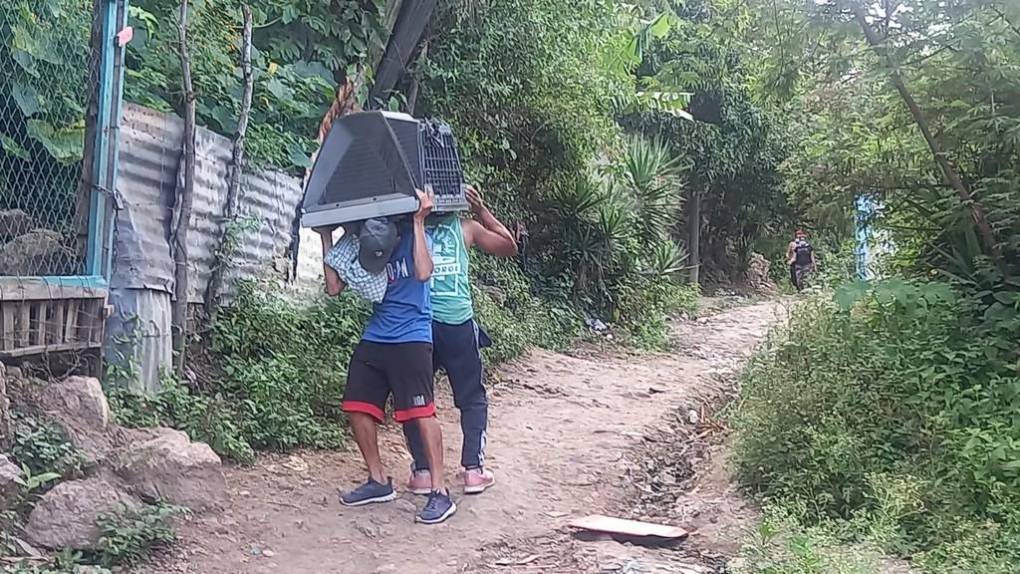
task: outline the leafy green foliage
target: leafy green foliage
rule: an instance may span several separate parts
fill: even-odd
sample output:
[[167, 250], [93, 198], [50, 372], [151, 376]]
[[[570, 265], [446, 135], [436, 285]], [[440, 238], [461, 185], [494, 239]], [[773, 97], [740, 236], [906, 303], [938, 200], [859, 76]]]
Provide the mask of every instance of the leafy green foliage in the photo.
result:
[[97, 521], [101, 534], [97, 550], [98, 562], [104, 567], [123, 566], [136, 564], [145, 560], [154, 552], [168, 548], [176, 539], [173, 523], [174, 518], [184, 513], [183, 509], [167, 505], [141, 506], [136, 509], [125, 509], [117, 513], [101, 515]]
[[22, 487], [30, 494], [39, 489], [44, 487], [48, 484], [61, 478], [61, 474], [54, 472], [46, 472], [39, 474], [33, 474], [31, 470], [27, 465], [22, 465], [22, 476], [15, 479], [15, 483]]
[[560, 277], [586, 307], [614, 321], [621, 320], [621, 303], [625, 298], [633, 303], [647, 292], [649, 305], [637, 304], [631, 308], [657, 309], [654, 303], [655, 294], [646, 288], [657, 282], [676, 284], [686, 256], [669, 234], [679, 218], [681, 193], [676, 176], [676, 163], [666, 147], [658, 142], [635, 138], [625, 147], [621, 158], [602, 173], [579, 178], [555, 188], [538, 216], [541, 231], [534, 235], [542, 247], [541, 254], [545, 276]]
[[347, 364], [368, 313], [367, 307], [350, 296], [338, 299], [320, 299], [307, 308], [302, 308], [282, 295], [245, 289], [233, 308], [226, 312], [217, 323], [212, 340], [212, 350], [220, 356], [225, 377], [224, 390], [241, 400], [242, 408], [250, 418], [244, 426], [245, 434], [255, 449], [289, 450], [300, 446], [327, 447], [337, 446], [341, 441], [339, 424], [341, 420], [340, 403], [346, 378]]
[[679, 161], [661, 140], [651, 140], [640, 137], [632, 137], [629, 141], [617, 175], [621, 182], [631, 193], [631, 207], [639, 240], [646, 245], [669, 241], [671, 231], [678, 222], [682, 201], [678, 173], [680, 169]]
[[0, 209], [22, 209], [32, 216], [37, 225], [59, 233], [65, 248], [33, 266], [39, 271], [5, 269], [5, 273], [80, 274], [81, 254], [74, 249], [76, 228], [86, 215], [75, 211], [85, 140], [85, 111], [90, 84], [88, 48], [92, 19], [92, 0], [4, 0], [0, 5]]
[[[0, 23], [5, 41], [0, 49], [0, 57], [5, 63], [0, 79], [0, 100], [4, 108], [5, 150], [25, 160], [38, 156], [30, 149], [40, 146], [60, 163], [73, 163], [82, 159], [82, 146], [84, 137], [85, 85], [88, 56], [88, 32], [91, 28], [92, 1], [88, 0], [67, 0], [36, 3], [25, 0], [6, 0], [0, 8]], [[22, 139], [26, 132], [31, 141]], [[68, 80], [78, 78], [78, 83]]]
[[[7, 574], [79, 574], [84, 570], [81, 565], [82, 557], [81, 553], [66, 550], [57, 554], [49, 563], [41, 564], [36, 560], [11, 563], [0, 566], [0, 572]], [[110, 570], [97, 566], [89, 566], [87, 570], [90, 574], [112, 574]]]
[[[1020, 53], [1016, 3], [999, 1], [934, 3], [909, 0], [887, 15], [879, 5], [850, 2], [817, 2], [806, 11], [799, 2], [769, 3], [776, 21], [762, 23], [762, 38], [778, 47], [765, 58], [765, 82], [772, 96], [789, 97], [797, 144], [786, 171], [791, 191], [819, 225], [846, 227], [855, 196], [867, 195], [883, 204], [875, 223], [893, 238], [899, 268], [912, 272], [934, 268], [971, 279], [984, 258], [991, 258], [1006, 278], [1017, 277], [1017, 250], [1020, 228], [1016, 139], [1020, 110], [1017, 74]], [[894, 73], [899, 77], [945, 159], [959, 172], [968, 197], [964, 202], [936, 163], [936, 158], [900, 94], [889, 81]], [[985, 213], [998, 243], [996, 254], [974, 239], [978, 230], [971, 211], [973, 205]], [[863, 10], [868, 27], [877, 37], [877, 45], [869, 48], [854, 10]]]
[[211, 347], [217, 358], [217, 380], [209, 388], [190, 389], [170, 382], [154, 400], [115, 392], [111, 401], [120, 422], [136, 426], [166, 425], [187, 431], [195, 439], [207, 442], [219, 453], [242, 462], [251, 462], [255, 450], [287, 451], [299, 448], [333, 448], [343, 443], [343, 418], [340, 408], [348, 362], [368, 313], [367, 307], [352, 296], [330, 300], [318, 297], [309, 304], [298, 304], [286, 294], [245, 285], [231, 307], [223, 311], [212, 334]]
[[516, 358], [532, 346], [554, 349], [561, 349], [580, 332], [581, 320], [576, 310], [566, 301], [558, 301], [537, 297], [529, 291], [529, 280], [517, 267], [488, 258], [475, 258], [472, 263], [474, 269], [473, 298], [478, 323], [486, 330], [493, 342], [493, 347], [485, 351], [486, 358], [492, 365]]
[[[738, 474], [743, 484], [771, 500], [805, 509], [798, 518], [810, 524], [829, 518], [847, 521], [853, 532], [878, 538], [886, 549], [907, 555], [923, 553], [936, 562], [939, 556], [952, 560], [950, 548], [976, 543], [972, 531], [990, 522], [1005, 536], [1015, 536], [1017, 497], [1020, 487], [1017, 446], [1020, 438], [1013, 423], [1020, 382], [1015, 345], [1017, 330], [989, 329], [974, 313], [975, 303], [942, 284], [922, 284], [893, 280], [871, 286], [863, 285], [839, 290], [835, 302], [811, 301], [797, 308], [786, 331], [775, 335], [744, 379], [741, 407], [733, 420], [739, 434], [737, 453]], [[987, 547], [989, 564], [1009, 557], [1000, 545]]]
[[614, 52], [614, 12], [610, 4], [601, 0], [570, 5], [549, 0], [473, 1], [474, 10], [465, 10], [458, 0], [444, 0], [437, 9], [427, 57], [419, 67], [423, 81], [420, 113], [445, 117], [455, 126], [463, 153], [469, 160], [477, 182], [511, 205], [514, 198], [525, 199], [556, 174], [578, 174], [612, 133], [607, 104], [613, 91], [625, 77], [590, 65]]
[[[48, 477], [54, 474], [61, 476], [71, 476], [81, 473], [85, 460], [82, 452], [71, 444], [62, 431], [44, 418], [28, 414], [15, 410], [12, 414], [14, 425], [14, 443], [11, 449], [13, 461], [27, 470], [30, 477]], [[41, 482], [51, 482], [52, 478]]]
[[874, 552], [866, 552], [845, 546], [840, 539], [823, 527], [804, 528], [794, 515], [781, 508], [766, 508], [763, 519], [744, 543], [740, 557], [733, 569], [734, 574], [870, 574], [879, 571]]
[[[557, 325], [576, 324], [579, 311], [617, 321], [624, 298], [630, 309], [661, 309], [641, 301], [647, 283], [673, 281], [686, 256], [669, 234], [681, 214], [678, 164], [664, 142], [635, 138], [624, 141], [613, 121], [616, 110], [652, 107], [647, 97], [642, 104], [633, 71], [647, 45], [668, 32], [673, 19], [602, 1], [569, 5], [545, 0], [516, 0], [512, 2], [471, 2], [468, 10], [461, 1], [440, 2], [427, 55], [417, 70], [422, 83], [417, 113], [443, 116], [454, 125], [471, 179], [484, 188], [496, 212], [527, 224], [531, 237], [524, 284], [512, 288], [505, 279], [494, 283], [488, 271], [478, 274], [482, 294], [476, 297], [481, 314], [500, 315], [498, 307], [486, 311], [491, 294], [509, 291], [532, 292], [545, 300]], [[666, 109], [686, 101], [682, 95], [660, 92], [650, 98]], [[526, 340], [521, 335], [507, 331], [508, 340]]]
[[194, 392], [168, 376], [163, 380], [162, 389], [155, 398], [114, 389], [107, 392], [111, 408], [120, 424], [133, 428], [164, 426], [178, 429], [187, 432], [191, 439], [207, 443], [218, 454], [243, 463], [254, 462], [254, 452], [239, 423], [243, 416], [235, 403], [220, 393], [205, 394]]
[[682, 312], [693, 313], [697, 308], [700, 290], [696, 285], [682, 283], [645, 276], [622, 288], [618, 324], [623, 335], [623, 342], [642, 349], [665, 351], [670, 349], [669, 328], [669, 319]]
[[620, 122], [629, 129], [666, 142], [679, 165], [678, 174], [688, 198], [701, 196], [702, 266], [723, 281], [740, 280], [752, 251], [789, 230], [791, 216], [778, 172], [786, 156], [785, 127], [781, 113], [756, 100], [750, 86], [751, 72], [741, 48], [744, 14], [726, 3], [699, 0], [679, 6], [670, 32], [647, 47], [638, 74], [645, 81], [664, 83], [690, 94], [687, 118], [656, 110], [624, 114]]
[[[890, 551], [910, 556], [926, 572], [1014, 572], [1017, 558], [1016, 467], [1018, 437], [1012, 415], [1018, 383], [1017, 359], [1020, 223], [1015, 129], [1020, 116], [1016, 76], [1020, 59], [1017, 5], [1011, 2], [900, 2], [892, 12], [889, 6], [848, 0], [806, 4], [786, 1], [759, 4], [764, 16], [753, 23], [763, 49], [757, 91], [788, 113], [792, 146], [782, 173], [789, 196], [810, 223], [834, 244], [849, 235], [855, 198], [866, 196], [882, 206], [869, 223], [895, 247], [883, 262], [883, 273], [941, 281], [927, 285], [894, 281], [839, 290], [838, 305], [812, 303], [798, 310], [787, 333], [772, 343], [749, 375], [741, 415], [741, 475], [746, 484], [785, 505], [797, 508], [797, 520], [810, 525], [831, 517], [843, 535], [873, 539]], [[973, 217], [974, 208], [987, 214], [997, 245], [989, 250]], [[963, 180], [955, 185], [936, 161], [945, 159]], [[965, 201], [953, 185], [967, 189]]]
[[[385, 39], [382, 24], [382, 3], [371, 0], [332, 0], [324, 3], [305, 0], [259, 0], [249, 3], [255, 15], [253, 62], [255, 87], [247, 149], [254, 163], [300, 173], [309, 166], [321, 119], [332, 102], [338, 83], [346, 78], [347, 72], [366, 62], [371, 47], [379, 46]], [[241, 2], [236, 0], [209, 0], [194, 5], [190, 17], [194, 79], [198, 94], [197, 111], [199, 124], [227, 136], [234, 136], [240, 110], [243, 77], [240, 68]], [[144, 0], [132, 4], [132, 24], [139, 30], [128, 51], [126, 96], [129, 100], [164, 111], [181, 111], [180, 66], [177, 54], [177, 5], [157, 0]]]
[[[100, 515], [96, 521], [102, 535], [95, 550], [83, 552], [66, 549], [41, 562], [39, 558], [19, 562], [9, 561], [0, 566], [0, 572], [7, 574], [78, 574], [85, 572], [92, 574], [110, 574], [144, 562], [155, 554], [166, 550], [175, 542], [174, 519], [186, 513], [185, 509], [162, 504], [129, 508], [123, 508], [116, 512]], [[0, 532], [0, 553], [3, 549], [3, 545], [7, 532]], [[6, 523], [4, 518], [0, 516], [0, 523]]]

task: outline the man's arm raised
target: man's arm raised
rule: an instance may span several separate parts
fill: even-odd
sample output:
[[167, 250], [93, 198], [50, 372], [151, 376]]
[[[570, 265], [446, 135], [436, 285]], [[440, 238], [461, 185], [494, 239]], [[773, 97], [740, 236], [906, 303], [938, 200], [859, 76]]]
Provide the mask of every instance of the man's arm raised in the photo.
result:
[[518, 244], [512, 233], [491, 212], [485, 205], [481, 193], [472, 186], [467, 186], [467, 198], [476, 219], [462, 221], [462, 227], [467, 247], [477, 246], [484, 252], [491, 255], [501, 257], [515, 257], [518, 253]]
[[324, 261], [323, 265], [326, 288], [326, 293], [331, 296], [339, 296], [346, 287], [346, 284], [341, 280], [337, 272], [331, 267], [325, 263], [325, 259], [334, 245], [332, 235], [336, 227], [324, 227], [316, 228], [315, 231], [320, 235], [322, 246]]
[[419, 190], [417, 193], [420, 203], [419, 209], [413, 217], [414, 248], [413, 252], [415, 275], [418, 280], [424, 282], [431, 278], [434, 270], [434, 265], [427, 240], [425, 229], [425, 222], [434, 207], [434, 195], [430, 192], [426, 193]]

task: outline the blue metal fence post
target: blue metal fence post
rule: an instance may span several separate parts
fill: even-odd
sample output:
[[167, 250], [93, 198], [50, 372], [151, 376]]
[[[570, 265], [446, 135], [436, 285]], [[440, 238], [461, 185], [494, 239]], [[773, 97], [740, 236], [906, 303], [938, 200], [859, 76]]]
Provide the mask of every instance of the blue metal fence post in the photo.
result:
[[871, 224], [875, 210], [875, 202], [864, 196], [858, 196], [856, 203], [856, 262], [858, 279], [869, 280], [873, 277], [871, 266], [871, 245], [872, 241]]
[[98, 86], [98, 111], [93, 176], [90, 204], [88, 249], [86, 258], [87, 274], [94, 277], [108, 278], [111, 270], [113, 223], [118, 151], [123, 89], [123, 53], [125, 48], [120, 41], [119, 32], [127, 27], [128, 0], [105, 0], [102, 5], [102, 51], [98, 56], [100, 60]]

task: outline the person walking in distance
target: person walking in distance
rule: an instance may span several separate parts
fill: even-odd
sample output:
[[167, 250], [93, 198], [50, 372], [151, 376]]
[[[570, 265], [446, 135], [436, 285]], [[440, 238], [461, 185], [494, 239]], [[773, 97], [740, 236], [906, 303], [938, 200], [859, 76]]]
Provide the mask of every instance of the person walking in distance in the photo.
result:
[[814, 273], [817, 267], [815, 257], [814, 249], [807, 239], [807, 233], [802, 230], [796, 230], [795, 239], [788, 245], [787, 254], [787, 260], [791, 273], [791, 281], [795, 288], [800, 292], [806, 285], [806, 281], [810, 273]]
[[[485, 206], [481, 193], [473, 187], [468, 187], [467, 196], [474, 219], [463, 219], [454, 214], [433, 217], [428, 227], [434, 242], [435, 268], [432, 287], [434, 354], [434, 368], [446, 370], [452, 388], [455, 405], [460, 410], [463, 435], [462, 458], [464, 489], [465, 494], [480, 494], [495, 483], [495, 476], [485, 465], [486, 434], [488, 422], [488, 404], [484, 380], [481, 348], [489, 345], [488, 338], [474, 320], [469, 269], [470, 249], [476, 246], [485, 253], [500, 257], [515, 257], [518, 251], [514, 236]], [[404, 431], [414, 462], [408, 489], [416, 494], [428, 494], [437, 471], [426, 455], [424, 438], [415, 426], [405, 426]]]
[[[341, 503], [349, 507], [392, 501], [397, 498], [392, 479], [385, 476], [378, 444], [377, 425], [383, 422], [387, 399], [393, 395], [395, 419], [406, 428], [413, 427], [421, 437], [423, 457], [435, 471], [428, 487], [429, 500], [416, 518], [419, 523], [434, 524], [443, 522], [457, 511], [445, 485], [441, 427], [435, 416], [432, 357], [432, 308], [429, 282], [432, 277], [434, 266], [425, 224], [434, 204], [433, 195], [418, 192], [420, 207], [408, 223], [406, 219], [398, 224], [386, 219], [371, 219], [363, 223], [358, 236], [360, 251], [357, 257], [364, 270], [374, 275], [386, 271], [388, 281], [381, 302], [375, 304], [362, 337], [351, 358], [342, 406], [348, 416], [354, 436], [368, 468], [369, 476], [366, 483], [341, 495]], [[322, 239], [326, 288], [328, 295], [338, 296], [346, 287], [336, 270], [347, 264], [332, 243], [333, 228], [318, 229]]]

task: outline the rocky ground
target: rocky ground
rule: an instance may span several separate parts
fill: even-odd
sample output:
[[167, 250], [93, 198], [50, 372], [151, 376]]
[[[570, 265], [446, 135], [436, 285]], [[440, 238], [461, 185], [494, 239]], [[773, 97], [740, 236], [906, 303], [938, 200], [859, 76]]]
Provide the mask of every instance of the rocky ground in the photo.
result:
[[[364, 479], [359, 455], [351, 451], [262, 456], [254, 467], [224, 467], [210, 448], [170, 429], [127, 430], [114, 424], [99, 381], [78, 376], [47, 383], [12, 368], [0, 373], [20, 412], [32, 412], [59, 426], [86, 458], [80, 470], [45, 493], [20, 525], [4, 533], [28, 556], [66, 548], [92, 550], [99, 536], [96, 518], [160, 501], [194, 510], [180, 525], [181, 542], [169, 553], [138, 569], [137, 574], [343, 573], [618, 572], [705, 574], [720, 572], [756, 511], [734, 492], [725, 464], [725, 428], [712, 419], [717, 407], [732, 398], [735, 375], [782, 310], [775, 302], [732, 306], [734, 299], [710, 304], [703, 319], [679, 320], [673, 325], [674, 352], [662, 354], [630, 353], [610, 344], [586, 344], [566, 354], [537, 350], [489, 375], [492, 415], [488, 466], [497, 473], [498, 485], [483, 496], [465, 497], [453, 488], [461, 511], [448, 523], [433, 528], [414, 524], [413, 516], [422, 501], [406, 494], [392, 504], [359, 509], [341, 508], [336, 493]], [[579, 536], [566, 523], [594, 513], [679, 526], [691, 533], [682, 543], [667, 547], [645, 547], [593, 536]], [[399, 483], [406, 479], [409, 459], [398, 427], [387, 424], [381, 435], [384, 456]], [[459, 428], [446, 385], [439, 394], [449, 460], [458, 460]], [[24, 473], [0, 455], [0, 504], [16, 494]]]
[[[36, 414], [57, 425], [85, 457], [80, 469], [45, 493], [34, 505], [24, 524], [13, 527], [5, 534], [11, 536], [23, 553], [29, 556], [66, 549], [90, 550], [96, 547], [101, 533], [96, 523], [100, 515], [120, 513], [147, 503], [162, 502], [203, 512], [222, 508], [227, 502], [228, 493], [220, 459], [206, 444], [190, 442], [186, 434], [170, 429], [127, 430], [111, 422], [109, 407], [100, 382], [94, 378], [70, 377], [58, 382], [47, 382], [27, 376], [18, 369], [0, 368], [0, 377], [4, 378], [19, 411]], [[29, 478], [5, 456], [0, 454], [0, 507], [7, 507], [19, 490], [17, 482]]]
[[[589, 345], [566, 355], [538, 350], [491, 375], [492, 406], [489, 465], [497, 473], [498, 485], [483, 496], [466, 497], [454, 490], [461, 511], [448, 523], [433, 528], [413, 524], [413, 514], [422, 501], [406, 494], [393, 504], [357, 509], [341, 508], [336, 492], [363, 480], [364, 472], [356, 452], [311, 453], [262, 457], [254, 467], [226, 469], [229, 497], [225, 511], [195, 514], [181, 526], [182, 541], [170, 555], [137, 571], [141, 574], [187, 573], [222, 574], [285, 572], [293, 574], [515, 572], [670, 572], [704, 574], [719, 571], [754, 511], [732, 491], [723, 460], [716, 456], [721, 427], [712, 420], [713, 408], [732, 390], [732, 378], [781, 311], [775, 302], [729, 308], [697, 321], [679, 321], [675, 326], [676, 351], [668, 354], [634, 354]], [[646, 548], [605, 539], [577, 538], [565, 524], [572, 518], [596, 513], [647, 519], [691, 530], [688, 540], [673, 548]], [[397, 427], [390, 425], [381, 434], [384, 457], [399, 482], [406, 479], [408, 458]], [[458, 459], [459, 431], [447, 392], [440, 396], [449, 460]]]

